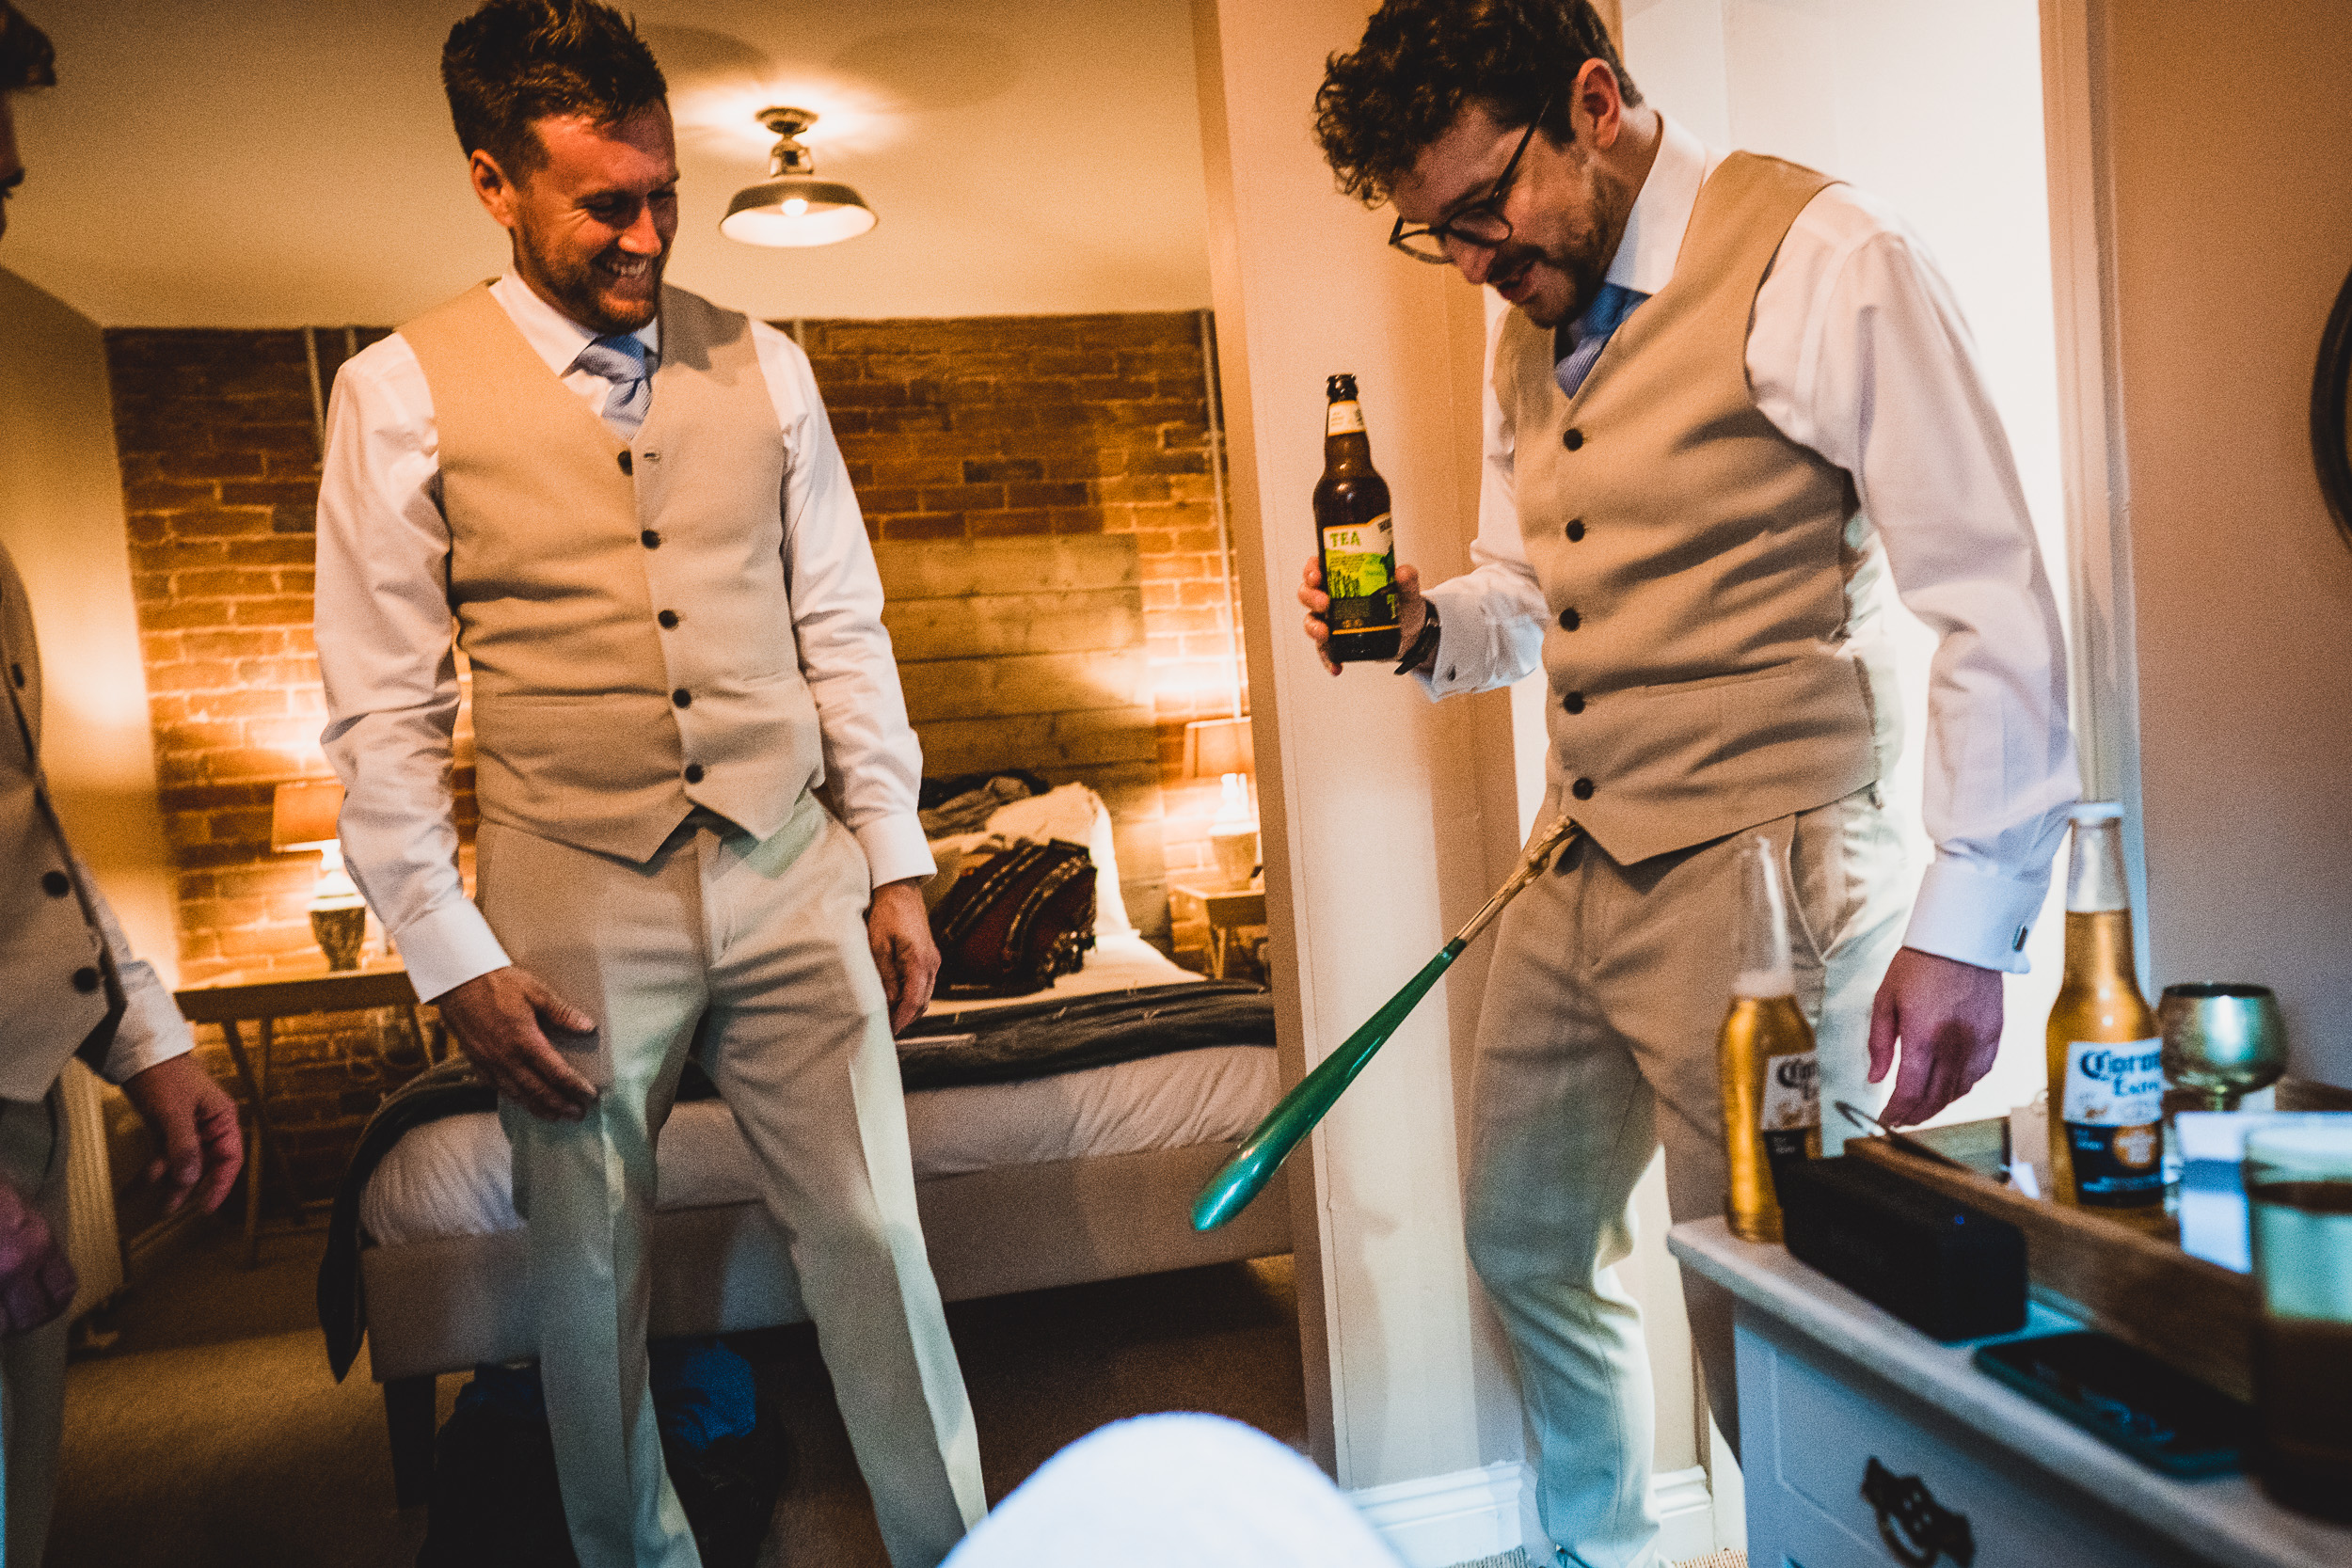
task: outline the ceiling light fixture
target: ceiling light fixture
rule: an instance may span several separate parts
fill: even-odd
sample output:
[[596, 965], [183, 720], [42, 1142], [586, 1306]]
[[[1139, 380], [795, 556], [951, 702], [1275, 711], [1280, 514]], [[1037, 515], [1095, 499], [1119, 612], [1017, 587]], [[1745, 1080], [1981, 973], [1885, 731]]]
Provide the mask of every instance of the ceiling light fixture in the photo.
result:
[[761, 110], [756, 119], [780, 138], [771, 154], [769, 182], [747, 187], [734, 198], [720, 226], [723, 235], [739, 242], [767, 246], [814, 246], [836, 243], [865, 233], [876, 224], [877, 216], [854, 189], [845, 184], [814, 179], [814, 154], [797, 137], [818, 120], [817, 112], [789, 107], [771, 107]]

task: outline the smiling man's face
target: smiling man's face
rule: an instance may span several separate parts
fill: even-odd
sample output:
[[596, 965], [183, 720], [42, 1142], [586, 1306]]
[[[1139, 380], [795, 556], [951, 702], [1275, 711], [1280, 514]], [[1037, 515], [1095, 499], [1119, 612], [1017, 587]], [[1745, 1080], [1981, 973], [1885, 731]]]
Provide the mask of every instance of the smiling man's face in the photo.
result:
[[518, 181], [511, 181], [485, 151], [473, 154], [474, 187], [492, 215], [512, 231], [516, 272], [532, 290], [569, 317], [600, 334], [625, 333], [643, 327], [658, 314], [661, 275], [677, 228], [677, 169], [671, 116], [658, 103], [608, 127], [582, 117], [548, 117], [532, 123], [545, 158]]

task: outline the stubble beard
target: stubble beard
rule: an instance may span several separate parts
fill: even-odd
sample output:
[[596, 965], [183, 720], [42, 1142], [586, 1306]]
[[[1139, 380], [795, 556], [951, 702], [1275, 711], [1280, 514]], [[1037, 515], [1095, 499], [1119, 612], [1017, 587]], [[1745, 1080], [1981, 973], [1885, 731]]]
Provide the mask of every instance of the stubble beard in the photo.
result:
[[661, 278], [666, 266], [667, 250], [645, 260], [651, 273], [649, 297], [643, 300], [612, 298], [607, 292], [616, 280], [604, 265], [611, 260], [628, 260], [616, 245], [583, 262], [559, 261], [536, 245], [526, 230], [516, 230], [515, 239], [517, 265], [527, 269], [563, 312], [599, 335], [610, 336], [635, 332], [656, 319]]

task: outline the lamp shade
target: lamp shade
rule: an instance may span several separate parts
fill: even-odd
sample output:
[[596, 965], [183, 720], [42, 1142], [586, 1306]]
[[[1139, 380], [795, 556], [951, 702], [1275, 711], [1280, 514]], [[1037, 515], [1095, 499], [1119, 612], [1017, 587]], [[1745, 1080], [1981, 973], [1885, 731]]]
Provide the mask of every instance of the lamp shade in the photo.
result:
[[272, 851], [282, 852], [335, 844], [338, 839], [338, 819], [344, 794], [342, 784], [334, 781], [308, 781], [279, 784], [274, 793], [271, 835]]
[[790, 177], [750, 187], [737, 194], [720, 226], [723, 234], [735, 241], [766, 246], [789, 247], [824, 245], [855, 237], [873, 228], [879, 219], [854, 189], [839, 182]]
[[1230, 774], [1254, 773], [1254, 752], [1249, 721], [1245, 718], [1190, 721], [1185, 728], [1184, 772], [1187, 777], [1219, 777]]

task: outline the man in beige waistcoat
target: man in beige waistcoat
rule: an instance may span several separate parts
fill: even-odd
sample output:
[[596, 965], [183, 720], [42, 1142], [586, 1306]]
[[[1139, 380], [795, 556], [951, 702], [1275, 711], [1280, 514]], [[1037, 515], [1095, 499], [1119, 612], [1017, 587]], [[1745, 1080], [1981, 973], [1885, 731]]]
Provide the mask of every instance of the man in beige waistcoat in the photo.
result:
[[[1661, 1144], [1676, 1221], [1721, 1212], [1726, 1173], [1713, 1039], [1734, 980], [1740, 846], [1762, 834], [1788, 872], [1800, 1000], [1817, 1021], [1823, 1099], [1875, 1102], [1899, 1055], [1885, 1118], [1915, 1123], [1949, 1102], [1991, 1067], [2002, 1026], [2002, 971], [2017, 971], [2077, 779], [2067, 726], [2059, 623], [2007, 448], [1949, 291], [1901, 222], [1850, 186], [1777, 159], [1714, 151], [1642, 101], [1587, 0], [1389, 0], [1353, 54], [1333, 57], [1318, 100], [1318, 135], [1344, 190], [1398, 213], [1391, 242], [1420, 261], [1451, 264], [1512, 305], [1494, 341], [1480, 528], [1471, 573], [1426, 591], [1402, 567], [1404, 662], [1434, 698], [1507, 685], [1541, 665], [1549, 681], [1547, 821], [1565, 810], [1584, 832], [1501, 922], [1477, 1050], [1467, 1220], [1470, 1256], [1508, 1332], [1539, 1451], [1538, 1512], [1563, 1562], [1613, 1567], [1654, 1561], [1657, 1523], [1648, 1500], [1652, 1416], [1638, 1310], [1612, 1272], [1629, 1248], [1630, 1192]], [[1926, 824], [1938, 847], [1906, 917], [1907, 877], [1878, 783], [1895, 749], [1894, 694], [1871, 605], [1887, 568], [1907, 605], [1938, 634], [1928, 716]], [[1729, 1299], [1686, 1271], [1683, 1289], [1716, 1422], [1737, 1445]], [[1299, 596], [1311, 612], [1327, 606], [1311, 562]]]
[[[193, 1194], [208, 1212], [222, 1202], [243, 1164], [236, 1106], [193, 1056], [194, 1036], [154, 968], [135, 957], [102, 891], [64, 835], [40, 762], [43, 696], [40, 655], [25, 585], [4, 541], [0, 545], [0, 1562], [40, 1568], [49, 1533], [64, 1418], [68, 1314], [78, 1291], [76, 1274], [66, 1255], [68, 1131], [59, 1076], [73, 1055], [119, 1086], [147, 1123], [158, 1152], [145, 1177], [163, 1183], [173, 1210]], [[56, 85], [55, 52], [47, 37], [7, 0], [0, 0], [0, 234], [7, 230], [6, 203], [27, 179], [15, 136], [12, 95]], [[0, 533], [39, 527], [38, 514], [0, 516]]]
[[[450, 33], [442, 73], [477, 197], [512, 237], [513, 270], [425, 313], [351, 360], [337, 376], [321, 497], [317, 628], [348, 863], [415, 979], [500, 1091], [536, 1288], [542, 1373], [567, 1522], [583, 1568], [691, 1568], [698, 1554], [664, 1469], [646, 1372], [647, 1231], [658, 1137], [690, 1045], [719, 1087], [761, 1164], [894, 1565], [929, 1568], [984, 1509], [971, 1414], [919, 1230], [892, 1033], [924, 1008], [937, 966], [918, 890], [932, 867], [915, 814], [920, 755], [905, 716], [863, 525], [804, 356], [787, 337], [660, 281], [676, 222], [676, 166], [663, 76], [627, 19], [594, 0], [489, 0]], [[477, 899], [460, 881], [450, 776], [458, 691], [451, 619], [470, 667], [479, 826]]]

